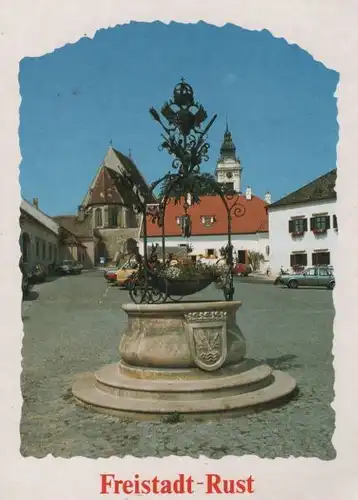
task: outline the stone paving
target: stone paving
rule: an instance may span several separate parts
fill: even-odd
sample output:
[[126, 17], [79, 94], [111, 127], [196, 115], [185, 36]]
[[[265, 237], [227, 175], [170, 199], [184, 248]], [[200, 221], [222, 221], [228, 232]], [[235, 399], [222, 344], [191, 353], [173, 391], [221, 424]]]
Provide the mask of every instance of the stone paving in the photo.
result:
[[[251, 454], [269, 458], [295, 456], [316, 457], [326, 460], [335, 459], [335, 451], [331, 443], [335, 422], [334, 412], [330, 405], [334, 396], [333, 388], [334, 378], [332, 347], [334, 310], [331, 292], [324, 289], [303, 289], [293, 290], [262, 284], [237, 283], [236, 297], [244, 303], [238, 314], [238, 322], [247, 340], [249, 356], [267, 362], [274, 368], [286, 371], [296, 378], [301, 393], [285, 406], [244, 416], [201, 422], [186, 421], [177, 423], [140, 421], [110, 416], [76, 405], [71, 395], [71, 387], [77, 373], [94, 370], [118, 359], [118, 339], [127, 319], [119, 304], [128, 301], [127, 292], [106, 285], [102, 272], [93, 271], [77, 276], [68, 276], [37, 286], [29, 300], [23, 303], [23, 318], [24, 324], [22, 389], [24, 398], [21, 425], [21, 453], [25, 456], [43, 457], [49, 454], [62, 457], [82, 456], [91, 458], [132, 455], [137, 457], [178, 455], [183, 456], [220, 458], [226, 455], [244, 455]], [[222, 297], [213, 287], [198, 296], [201, 300]]]

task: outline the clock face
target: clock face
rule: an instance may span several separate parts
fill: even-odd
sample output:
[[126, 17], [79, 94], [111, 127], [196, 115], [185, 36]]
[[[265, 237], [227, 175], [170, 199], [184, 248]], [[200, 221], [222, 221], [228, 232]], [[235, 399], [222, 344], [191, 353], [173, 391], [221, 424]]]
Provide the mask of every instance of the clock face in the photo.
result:
[[229, 172], [226, 174], [227, 178], [231, 179], [233, 175], [232, 172]]

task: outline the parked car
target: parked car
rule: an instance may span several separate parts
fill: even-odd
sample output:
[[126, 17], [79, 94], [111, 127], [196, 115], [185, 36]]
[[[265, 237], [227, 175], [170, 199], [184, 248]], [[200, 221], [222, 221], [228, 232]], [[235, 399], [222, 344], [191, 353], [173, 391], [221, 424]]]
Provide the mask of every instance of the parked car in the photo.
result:
[[131, 278], [135, 273], [138, 268], [138, 264], [135, 260], [131, 260], [126, 262], [123, 266], [118, 269], [116, 273], [117, 281], [117, 285], [120, 287], [127, 287], [129, 284]]
[[57, 269], [59, 273], [64, 274], [70, 275], [71, 274], [79, 274], [82, 272], [83, 266], [78, 262], [74, 260], [64, 260]]
[[112, 283], [117, 281], [117, 272], [120, 268], [120, 266], [113, 266], [105, 269], [104, 273], [104, 277], [107, 281]]
[[248, 276], [252, 271], [251, 266], [243, 263], [236, 263], [234, 267], [233, 268], [233, 274], [239, 276]]
[[38, 262], [31, 268], [27, 275], [30, 284], [35, 284], [42, 283], [46, 280], [47, 274], [47, 273], [46, 269], [44, 265]]
[[275, 283], [285, 285], [289, 288], [297, 288], [300, 286], [304, 286], [325, 287], [332, 290], [335, 286], [335, 278], [331, 268], [327, 266], [314, 266], [308, 268], [303, 272], [299, 274], [294, 274], [282, 275], [277, 278]]

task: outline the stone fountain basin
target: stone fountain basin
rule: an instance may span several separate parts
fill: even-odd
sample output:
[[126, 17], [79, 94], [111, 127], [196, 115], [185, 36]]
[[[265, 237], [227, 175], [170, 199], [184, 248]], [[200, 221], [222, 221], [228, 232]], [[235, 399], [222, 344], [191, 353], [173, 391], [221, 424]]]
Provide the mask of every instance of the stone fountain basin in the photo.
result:
[[[202, 322], [202, 328], [215, 328], [215, 322], [220, 328], [220, 316], [225, 324], [227, 348], [227, 353], [224, 365], [236, 363], [244, 358], [246, 353], [246, 344], [241, 331], [236, 322], [236, 314], [242, 303], [241, 301], [188, 301], [177, 303], [151, 304], [123, 304], [122, 307], [128, 317], [128, 324], [122, 335], [119, 347], [120, 358], [126, 363], [133, 366], [164, 368], [189, 368], [197, 366], [190, 341], [190, 333], [188, 327], [188, 317], [192, 317], [193, 323]], [[196, 316], [199, 321], [194, 321]]]

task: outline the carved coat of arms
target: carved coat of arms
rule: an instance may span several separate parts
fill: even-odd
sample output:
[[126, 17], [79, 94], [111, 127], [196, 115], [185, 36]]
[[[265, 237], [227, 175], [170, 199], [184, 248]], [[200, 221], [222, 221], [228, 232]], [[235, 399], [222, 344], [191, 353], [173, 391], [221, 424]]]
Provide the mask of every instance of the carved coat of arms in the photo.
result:
[[185, 314], [185, 317], [190, 349], [195, 364], [200, 368], [206, 371], [213, 371], [221, 367], [225, 362], [227, 355], [227, 328], [226, 317], [227, 313], [223, 311], [202, 311]]

